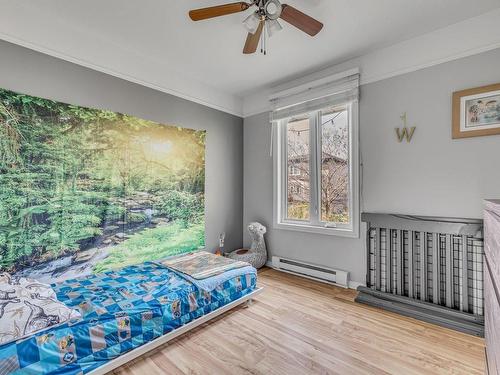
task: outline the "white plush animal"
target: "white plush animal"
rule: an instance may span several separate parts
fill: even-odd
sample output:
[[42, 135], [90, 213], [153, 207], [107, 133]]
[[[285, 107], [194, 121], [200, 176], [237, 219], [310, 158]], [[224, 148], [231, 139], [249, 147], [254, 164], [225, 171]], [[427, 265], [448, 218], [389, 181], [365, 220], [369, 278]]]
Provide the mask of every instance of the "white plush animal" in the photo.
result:
[[264, 239], [264, 235], [267, 231], [266, 227], [261, 224], [257, 222], [253, 222], [248, 225], [248, 231], [252, 240], [251, 249], [240, 249], [232, 252], [228, 254], [228, 257], [232, 259], [244, 261], [249, 263], [256, 268], [260, 268], [266, 263], [267, 259], [267, 252], [266, 245]]

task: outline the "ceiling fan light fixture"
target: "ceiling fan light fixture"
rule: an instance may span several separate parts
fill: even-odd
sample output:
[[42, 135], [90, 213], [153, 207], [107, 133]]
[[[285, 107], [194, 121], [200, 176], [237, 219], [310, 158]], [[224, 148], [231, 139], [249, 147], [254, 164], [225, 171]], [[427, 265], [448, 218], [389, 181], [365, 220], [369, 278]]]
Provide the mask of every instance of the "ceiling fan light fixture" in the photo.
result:
[[260, 43], [262, 53], [267, 55], [267, 38], [272, 36], [281, 30], [282, 27], [278, 20], [282, 20], [311, 36], [315, 36], [320, 32], [323, 27], [322, 23], [288, 4], [281, 4], [280, 0], [245, 0], [203, 8], [196, 9], [189, 11], [189, 17], [194, 21], [200, 21], [237, 13], [243, 12], [252, 7], [253, 9], [258, 8], [243, 21], [243, 25], [248, 32], [243, 50], [243, 54], [252, 54], [256, 52]]
[[261, 21], [261, 18], [257, 12], [256, 12], [254, 13], [253, 13], [244, 20], [243, 23], [244, 26], [248, 31], [250, 33], [254, 35]]
[[275, 34], [283, 29], [283, 28], [279, 22], [278, 20], [267, 20], [266, 23], [266, 30], [269, 36], [270, 37], [271, 37]]
[[272, 20], [277, 20], [280, 16], [282, 11], [282, 7], [281, 3], [277, 0], [267, 0], [264, 7], [264, 12], [266, 16], [267, 19]]

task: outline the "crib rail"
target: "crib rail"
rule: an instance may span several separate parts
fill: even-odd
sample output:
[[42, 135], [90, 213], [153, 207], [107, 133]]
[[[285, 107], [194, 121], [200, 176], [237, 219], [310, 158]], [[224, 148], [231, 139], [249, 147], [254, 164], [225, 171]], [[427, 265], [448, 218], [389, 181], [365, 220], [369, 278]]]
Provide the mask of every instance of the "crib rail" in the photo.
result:
[[409, 216], [403, 215], [364, 213], [361, 218], [367, 225], [367, 288], [360, 288], [359, 301], [376, 305], [439, 324], [458, 329], [481, 336], [483, 329], [483, 247], [482, 220]]

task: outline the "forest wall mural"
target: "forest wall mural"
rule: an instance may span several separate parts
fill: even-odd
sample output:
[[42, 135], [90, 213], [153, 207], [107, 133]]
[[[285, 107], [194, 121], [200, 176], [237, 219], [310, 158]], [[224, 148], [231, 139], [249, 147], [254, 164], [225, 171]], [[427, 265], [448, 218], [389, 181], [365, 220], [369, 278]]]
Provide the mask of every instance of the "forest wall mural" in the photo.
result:
[[0, 268], [15, 275], [35, 278], [43, 282], [54, 282], [164, 257], [205, 247], [204, 199], [205, 161], [205, 132], [160, 124], [123, 114], [71, 105], [0, 89]]

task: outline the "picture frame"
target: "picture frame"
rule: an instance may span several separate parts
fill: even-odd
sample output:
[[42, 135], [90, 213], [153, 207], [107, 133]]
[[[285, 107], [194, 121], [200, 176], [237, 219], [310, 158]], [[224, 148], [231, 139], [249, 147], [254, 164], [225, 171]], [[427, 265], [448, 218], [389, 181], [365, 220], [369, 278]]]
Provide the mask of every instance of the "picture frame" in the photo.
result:
[[455, 139], [491, 135], [500, 134], [500, 83], [458, 91], [453, 93], [452, 102], [452, 138]]

